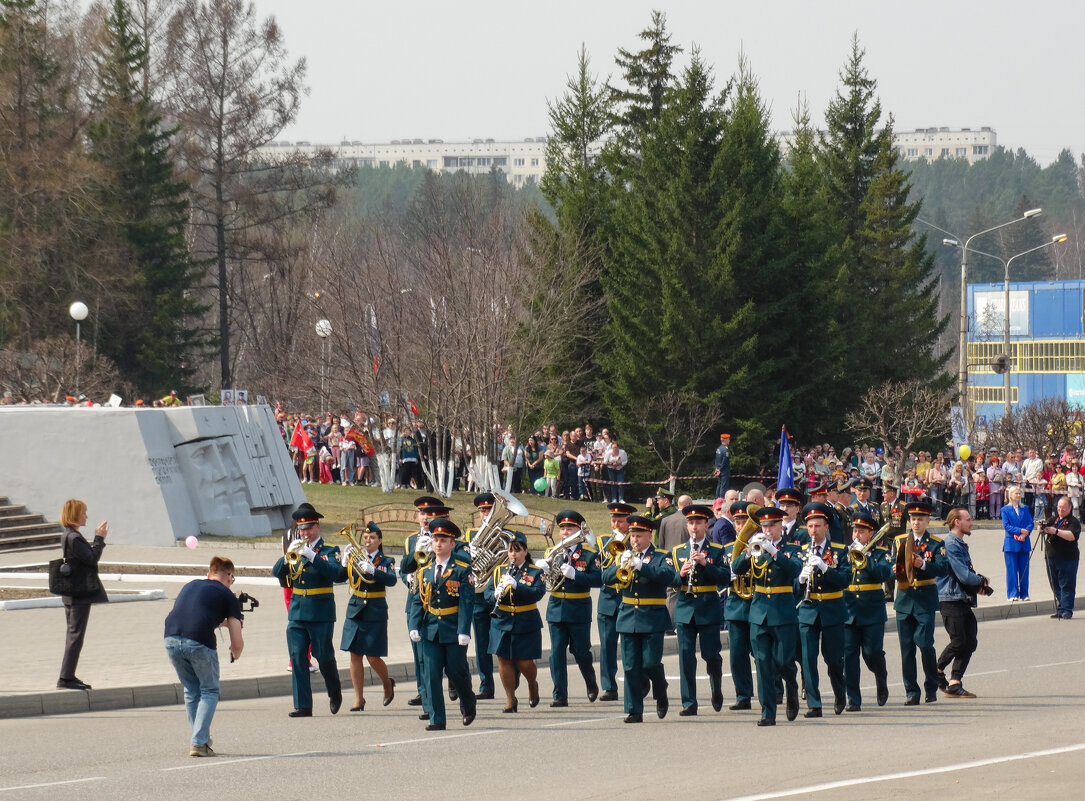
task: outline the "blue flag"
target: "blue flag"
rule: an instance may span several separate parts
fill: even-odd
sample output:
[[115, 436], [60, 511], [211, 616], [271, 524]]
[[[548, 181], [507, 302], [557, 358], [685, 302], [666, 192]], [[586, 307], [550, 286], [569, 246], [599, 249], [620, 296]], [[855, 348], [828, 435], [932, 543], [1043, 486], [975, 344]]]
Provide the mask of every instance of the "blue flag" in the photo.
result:
[[786, 427], [782, 427], [780, 436], [778, 476], [776, 485], [776, 489], [789, 488], [795, 487], [791, 452], [788, 435], [787, 436]]

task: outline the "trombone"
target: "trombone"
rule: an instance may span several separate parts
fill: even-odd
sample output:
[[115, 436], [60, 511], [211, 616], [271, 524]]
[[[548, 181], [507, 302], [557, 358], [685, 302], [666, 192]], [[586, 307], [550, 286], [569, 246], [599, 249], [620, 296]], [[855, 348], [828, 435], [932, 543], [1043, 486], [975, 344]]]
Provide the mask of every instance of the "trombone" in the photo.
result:
[[865, 545], [858, 549], [849, 549], [848, 555], [854, 570], [861, 571], [866, 568], [868, 561], [868, 555], [893, 528], [892, 522], [888, 522], [881, 527], [872, 537], [870, 541]]

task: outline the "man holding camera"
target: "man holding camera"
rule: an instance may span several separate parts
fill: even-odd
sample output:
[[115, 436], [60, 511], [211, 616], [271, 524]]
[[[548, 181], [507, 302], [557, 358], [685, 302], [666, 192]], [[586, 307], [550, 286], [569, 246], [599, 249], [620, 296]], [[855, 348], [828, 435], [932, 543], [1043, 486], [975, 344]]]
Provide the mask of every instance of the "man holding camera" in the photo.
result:
[[[991, 595], [992, 591], [987, 578], [974, 572], [968, 547], [963, 538], [971, 534], [972, 519], [967, 509], [958, 507], [951, 510], [945, 519], [949, 531], [943, 540], [948, 568], [947, 574], [936, 577], [940, 612], [950, 641], [937, 659], [938, 683], [946, 698], [975, 698], [976, 696], [963, 687], [962, 680], [971, 657], [978, 645], [978, 625], [973, 609], [977, 606], [977, 594]], [[948, 683], [943, 669], [952, 661], [953, 665]]]
[[1056, 513], [1041, 523], [1041, 530], [1047, 537], [1045, 544], [1048, 573], [1056, 604], [1056, 613], [1050, 616], [1054, 619], [1067, 620], [1072, 619], [1076, 590], [1076, 580], [1080, 555], [1078, 544], [1081, 532], [1081, 522], [1072, 514], [1072, 505], [1070, 499], [1064, 496], [1057, 501]]

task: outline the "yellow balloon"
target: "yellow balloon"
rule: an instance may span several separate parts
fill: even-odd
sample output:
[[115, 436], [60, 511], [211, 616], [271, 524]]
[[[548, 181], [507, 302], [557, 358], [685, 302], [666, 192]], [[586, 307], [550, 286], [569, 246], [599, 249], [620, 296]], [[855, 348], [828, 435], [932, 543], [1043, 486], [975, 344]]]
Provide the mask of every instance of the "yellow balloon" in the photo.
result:
[[959, 451], [960, 457], [962, 460], [966, 460], [970, 458], [971, 454], [971, 449], [969, 445], [965, 444], [960, 446]]

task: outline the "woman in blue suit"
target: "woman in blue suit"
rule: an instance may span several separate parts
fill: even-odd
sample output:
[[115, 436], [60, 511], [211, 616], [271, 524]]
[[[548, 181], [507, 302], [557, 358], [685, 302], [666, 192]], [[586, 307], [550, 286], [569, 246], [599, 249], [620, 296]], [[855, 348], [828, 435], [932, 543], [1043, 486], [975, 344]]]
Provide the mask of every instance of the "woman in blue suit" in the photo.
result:
[[516, 531], [508, 549], [509, 562], [499, 569], [500, 577], [491, 579], [483, 595], [492, 608], [489, 652], [498, 657], [499, 675], [508, 701], [503, 713], [517, 713], [518, 703], [515, 693], [518, 673], [528, 681], [530, 707], [535, 707], [539, 702], [536, 659], [541, 658], [542, 647], [541, 634], [543, 626], [538, 604], [546, 592], [544, 573], [530, 562], [525, 534]]
[[1021, 505], [1022, 489], [1018, 486], [1013, 486], [1007, 492], [1007, 505], [1002, 507], [1001, 517], [1005, 533], [1003, 548], [1007, 573], [1007, 594], [1010, 601], [1028, 600], [1029, 570], [1029, 560], [1031, 548], [1030, 536], [1034, 523], [1031, 513], [1027, 506]]

